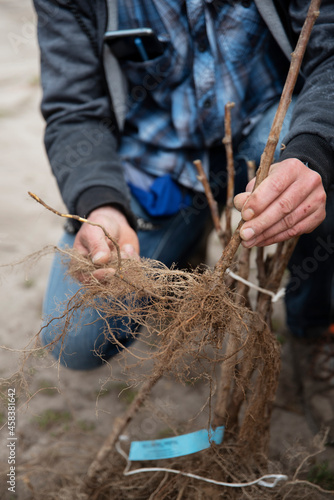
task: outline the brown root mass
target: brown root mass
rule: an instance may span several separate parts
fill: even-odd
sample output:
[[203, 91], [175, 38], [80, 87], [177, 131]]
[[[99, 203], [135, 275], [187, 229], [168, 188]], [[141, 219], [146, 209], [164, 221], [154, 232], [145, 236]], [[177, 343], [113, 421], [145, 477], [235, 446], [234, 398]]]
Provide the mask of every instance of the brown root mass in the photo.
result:
[[[70, 258], [69, 271], [72, 276], [85, 276], [86, 280], [80, 293], [76, 294], [68, 303], [68, 318], [76, 309], [94, 308], [105, 321], [106, 341], [118, 343], [115, 333], [110, 330], [107, 318], [120, 318], [126, 325], [130, 319], [145, 330], [142, 339], [155, 349], [150, 351], [150, 361], [153, 365], [152, 372], [144, 376], [147, 384], [153, 383], [163, 374], [170, 374], [182, 383], [194, 381], [199, 378], [212, 379], [211, 388], [215, 387], [216, 364], [229, 364], [232, 380], [226, 416], [217, 414], [212, 417], [213, 425], [227, 425], [228, 429], [238, 436], [237, 442], [248, 455], [265, 450], [271, 411], [277, 384], [280, 362], [280, 353], [276, 340], [262, 319], [242, 303], [220, 278], [218, 272], [202, 267], [193, 271], [170, 269], [159, 262], [146, 259], [141, 261], [125, 260], [108, 264], [108, 272], [103, 282], [96, 279], [93, 274], [96, 268], [89, 260], [66, 250], [65, 257]], [[137, 353], [136, 363], [148, 361], [145, 355], [141, 360]], [[240, 420], [240, 406], [245, 403], [246, 407]], [[62, 335], [66, 335], [67, 321]]]

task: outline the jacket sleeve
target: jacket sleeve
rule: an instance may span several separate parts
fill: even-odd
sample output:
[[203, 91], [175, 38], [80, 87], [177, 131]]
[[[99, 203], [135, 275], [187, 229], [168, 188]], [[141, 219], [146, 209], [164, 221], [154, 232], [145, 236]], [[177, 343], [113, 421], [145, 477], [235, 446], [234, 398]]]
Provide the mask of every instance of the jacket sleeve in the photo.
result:
[[33, 0], [38, 17], [38, 37], [41, 55], [41, 77], [43, 94], [41, 107], [42, 113], [46, 121], [45, 145], [52, 169], [58, 183], [61, 194], [69, 212], [85, 216], [93, 209], [106, 204], [116, 204], [127, 217], [131, 225], [135, 228], [135, 221], [130, 209], [130, 200], [128, 188], [125, 182], [121, 163], [117, 155], [117, 126], [111, 107], [102, 61], [102, 36], [106, 19], [105, 2], [99, 0]]
[[[303, 61], [302, 70], [305, 81], [296, 103], [293, 114], [289, 133], [283, 141], [286, 147], [281, 155], [281, 159], [296, 157], [307, 164], [321, 175], [326, 191], [334, 180], [334, 47], [334, 0], [323, 0], [320, 10], [320, 14], [313, 28]], [[306, 17], [309, 3], [304, 0], [291, 0], [289, 10], [292, 29], [298, 35]]]

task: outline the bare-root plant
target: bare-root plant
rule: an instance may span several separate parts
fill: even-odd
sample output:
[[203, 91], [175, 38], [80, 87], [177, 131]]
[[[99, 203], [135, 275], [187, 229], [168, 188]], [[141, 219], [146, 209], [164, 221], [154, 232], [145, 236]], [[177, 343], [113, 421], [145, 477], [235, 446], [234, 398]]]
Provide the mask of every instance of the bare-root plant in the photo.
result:
[[[216, 365], [220, 365], [220, 375], [213, 414], [208, 424], [214, 427], [225, 425], [228, 437], [222, 446], [231, 464], [242, 463], [249, 476], [264, 467], [268, 441], [271, 412], [277, 386], [280, 367], [280, 349], [270, 329], [272, 298], [277, 292], [289, 259], [296, 243], [296, 239], [279, 245], [275, 254], [264, 260], [263, 252], [258, 251], [257, 264], [260, 288], [255, 307], [251, 307], [248, 295], [249, 283], [237, 281], [229, 271], [233, 268], [244, 281], [249, 277], [249, 251], [244, 249], [237, 254], [241, 240], [240, 231], [244, 221], [240, 222], [232, 236], [230, 213], [233, 194], [233, 157], [231, 148], [230, 117], [231, 103], [226, 107], [225, 138], [229, 176], [225, 235], [221, 228], [217, 207], [200, 162], [195, 163], [206, 193], [216, 231], [225, 248], [214, 269], [181, 270], [174, 267], [170, 269], [156, 261], [143, 259], [139, 262], [121, 258], [118, 245], [102, 227], [106, 237], [110, 239], [117, 252], [117, 259], [106, 266], [108, 270], [102, 282], [93, 277], [97, 267], [89, 260], [69, 250], [60, 250], [69, 261], [69, 272], [72, 276], [85, 275], [86, 279], [81, 290], [68, 301], [68, 317], [74, 311], [93, 307], [105, 321], [106, 342], [119, 342], [109, 325], [109, 318], [119, 318], [126, 328], [131, 320], [138, 327], [145, 327], [145, 338], [157, 346], [150, 358], [154, 368], [144, 379], [136, 397], [123, 416], [116, 419], [112, 430], [87, 471], [83, 496], [87, 498], [97, 498], [94, 492], [107, 483], [112, 465], [110, 460], [117, 443], [135, 415], [144, 404], [154, 386], [163, 375], [171, 374], [180, 381], [187, 381], [190, 377], [212, 377]], [[307, 43], [320, 6], [320, 0], [312, 0], [306, 20], [295, 49], [281, 99], [257, 173], [255, 187], [267, 176], [274, 156], [284, 118], [289, 105]], [[234, 476], [216, 447], [202, 456], [204, 461], [214, 456], [212, 472], [230, 479]], [[91, 223], [77, 216], [58, 214], [65, 217], [72, 217], [84, 223]], [[199, 471], [204, 464], [197, 458], [194, 463]], [[159, 486], [162, 490], [170, 479], [166, 477]], [[204, 366], [210, 367], [206, 373], [198, 369]], [[55, 212], [36, 196], [32, 195], [38, 201]], [[66, 324], [61, 335], [66, 335]]]

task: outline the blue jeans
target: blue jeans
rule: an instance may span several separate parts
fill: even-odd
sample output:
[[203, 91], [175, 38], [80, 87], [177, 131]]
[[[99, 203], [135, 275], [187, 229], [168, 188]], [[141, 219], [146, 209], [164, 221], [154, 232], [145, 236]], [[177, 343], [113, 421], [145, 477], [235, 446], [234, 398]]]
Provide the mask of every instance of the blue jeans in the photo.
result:
[[[109, 326], [118, 340], [117, 344], [105, 335], [105, 320], [100, 317], [94, 309], [73, 312], [66, 328], [66, 335], [62, 341], [60, 337], [65, 325], [66, 318], [62, 318], [69, 298], [80, 291], [81, 285], [66, 275], [66, 264], [57, 253], [54, 259], [43, 306], [44, 327], [41, 333], [41, 338], [44, 345], [52, 343], [52, 355], [68, 368], [85, 370], [98, 367], [121, 350], [122, 346], [128, 346], [135, 339], [136, 325], [115, 320], [108, 320]], [[141, 256], [158, 260], [169, 266], [174, 262], [184, 264], [204, 232], [211, 217], [205, 196], [200, 193], [192, 193], [192, 202], [190, 206], [185, 206], [175, 215], [169, 217], [151, 218], [133, 197], [132, 202], [132, 210], [137, 217], [152, 225], [138, 231]], [[247, 179], [246, 159], [250, 159], [259, 164], [276, 108], [275, 104], [263, 117], [248, 136], [240, 143], [236, 156], [236, 191], [244, 190]], [[289, 324], [299, 326], [301, 311], [305, 312], [304, 303], [308, 309], [312, 301], [314, 281], [318, 281], [318, 272], [312, 274], [287, 294], [287, 310], [292, 319]], [[226, 178], [225, 153], [222, 147], [216, 147], [210, 153], [211, 171], [212, 171], [211, 186], [216, 197], [223, 205], [226, 195]], [[59, 244], [60, 247], [73, 246], [75, 236], [65, 233]], [[301, 237], [301, 246], [307, 254], [314, 243], [312, 235], [307, 235], [306, 244]], [[323, 290], [327, 293], [331, 282], [329, 273], [324, 272], [320, 278], [320, 283], [327, 283]], [[291, 114], [290, 108], [281, 136], [285, 135]], [[320, 291], [318, 286], [316, 299], [320, 300]], [[279, 146], [275, 154], [277, 159], [279, 152]], [[294, 255], [298, 259], [298, 252]], [[328, 261], [334, 261], [332, 257]]]

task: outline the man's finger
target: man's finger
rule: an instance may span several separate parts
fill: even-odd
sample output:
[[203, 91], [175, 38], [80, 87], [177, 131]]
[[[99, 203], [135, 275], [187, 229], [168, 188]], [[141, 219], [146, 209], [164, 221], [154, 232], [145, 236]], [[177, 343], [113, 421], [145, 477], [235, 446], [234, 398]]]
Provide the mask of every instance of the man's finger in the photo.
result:
[[243, 241], [242, 245], [248, 248], [255, 246], [265, 246], [280, 242], [302, 234], [311, 232], [322, 222], [325, 217], [325, 213], [321, 207], [318, 207], [305, 217], [301, 216], [297, 216], [298, 220], [293, 224], [289, 223], [285, 223], [281, 221], [267, 231], [247, 241]]
[[233, 201], [235, 207], [240, 213], [245, 203], [250, 195], [250, 193], [246, 192], [242, 192], [244, 193], [240, 193], [235, 196]]
[[[325, 195], [320, 175], [316, 172], [310, 169], [297, 159], [293, 158], [272, 165], [268, 176], [257, 188], [247, 200], [243, 206], [241, 214], [244, 220], [248, 220], [262, 213], [270, 207], [274, 205], [278, 208], [277, 201], [282, 205], [280, 209], [286, 213], [290, 211], [305, 199], [312, 193], [319, 190]], [[289, 192], [283, 200], [282, 194]], [[324, 199], [318, 201], [324, 204]], [[294, 187], [294, 191], [291, 191], [290, 187]]]
[[279, 233], [292, 227], [317, 209], [317, 205], [314, 201], [314, 194], [307, 196], [295, 182], [270, 205], [261, 213], [256, 217], [252, 216], [250, 221], [245, 223], [240, 233], [242, 239], [247, 241], [254, 237], [262, 235], [268, 236]]

